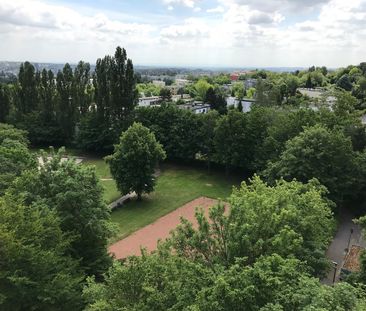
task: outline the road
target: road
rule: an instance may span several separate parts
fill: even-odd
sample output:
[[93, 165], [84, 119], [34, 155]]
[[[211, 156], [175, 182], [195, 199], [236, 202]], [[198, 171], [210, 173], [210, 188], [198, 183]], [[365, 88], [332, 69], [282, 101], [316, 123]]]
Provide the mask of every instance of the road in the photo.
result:
[[[354, 217], [350, 212], [346, 210], [342, 210], [340, 214], [340, 222], [336, 233], [332, 242], [327, 250], [326, 255], [330, 260], [337, 263], [336, 282], [339, 280], [339, 274], [349, 245], [360, 245], [366, 248], [366, 243], [362, 236], [361, 232], [361, 228], [352, 221]], [[333, 283], [334, 269], [331, 270], [326, 278], [322, 280], [323, 283], [330, 285]], [[351, 229], [353, 229], [353, 233], [351, 235]]]

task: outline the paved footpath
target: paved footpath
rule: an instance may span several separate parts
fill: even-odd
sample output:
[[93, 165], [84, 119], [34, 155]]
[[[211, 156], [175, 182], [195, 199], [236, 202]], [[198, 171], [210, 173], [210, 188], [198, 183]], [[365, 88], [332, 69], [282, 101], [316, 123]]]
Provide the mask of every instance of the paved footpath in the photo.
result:
[[157, 220], [153, 223], [138, 230], [129, 236], [117, 242], [109, 247], [109, 252], [113, 254], [118, 260], [132, 255], [141, 255], [141, 247], [147, 248], [148, 253], [156, 249], [158, 240], [165, 240], [169, 235], [171, 230], [175, 229], [180, 223], [180, 218], [183, 217], [190, 221], [196, 226], [195, 213], [196, 207], [201, 207], [208, 213], [209, 208], [216, 204], [217, 200], [212, 199], [205, 197], [200, 197], [182, 206]]
[[[359, 245], [365, 247], [366, 245], [366, 241], [362, 238], [361, 229], [359, 225], [357, 225], [352, 221], [355, 217], [347, 210], [342, 210], [340, 214], [340, 222], [336, 233], [332, 242], [327, 250], [326, 255], [331, 261], [337, 262], [336, 283], [339, 279], [340, 272], [348, 247], [352, 245]], [[327, 277], [321, 281], [325, 284], [331, 285], [333, 282], [334, 272], [334, 268], [332, 268]], [[351, 229], [353, 229], [353, 233], [351, 235]]]

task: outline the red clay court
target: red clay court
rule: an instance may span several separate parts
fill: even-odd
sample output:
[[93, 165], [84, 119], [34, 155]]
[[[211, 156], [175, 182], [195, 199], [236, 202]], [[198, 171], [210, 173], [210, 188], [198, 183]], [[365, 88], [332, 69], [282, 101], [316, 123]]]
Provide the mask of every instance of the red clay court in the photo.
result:
[[191, 201], [172, 212], [160, 218], [153, 223], [138, 230], [129, 236], [117, 242], [109, 247], [109, 252], [113, 254], [118, 260], [132, 255], [141, 255], [140, 248], [145, 247], [149, 253], [157, 248], [157, 243], [159, 239], [164, 240], [169, 236], [170, 231], [176, 228], [180, 223], [180, 217], [184, 217], [195, 225], [197, 224], [195, 218], [195, 211], [196, 207], [201, 207], [208, 213], [209, 208], [213, 206], [219, 201], [205, 197], [200, 197], [192, 201]]

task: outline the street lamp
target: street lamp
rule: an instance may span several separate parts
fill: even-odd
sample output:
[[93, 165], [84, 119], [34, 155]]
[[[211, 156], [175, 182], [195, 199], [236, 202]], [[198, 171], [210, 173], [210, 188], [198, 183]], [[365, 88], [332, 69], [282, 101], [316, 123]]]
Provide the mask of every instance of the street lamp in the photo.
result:
[[333, 285], [335, 282], [337, 269], [338, 263], [334, 261], [332, 261], [334, 270], [333, 281]]

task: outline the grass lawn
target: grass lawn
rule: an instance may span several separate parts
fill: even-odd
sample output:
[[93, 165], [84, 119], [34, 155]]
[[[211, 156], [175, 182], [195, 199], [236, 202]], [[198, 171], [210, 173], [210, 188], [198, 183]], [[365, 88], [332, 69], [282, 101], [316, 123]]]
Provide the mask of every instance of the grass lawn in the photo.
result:
[[118, 199], [121, 195], [119, 191], [118, 191], [114, 180], [112, 180], [112, 177], [110, 172], [109, 165], [102, 159], [100, 158], [88, 157], [82, 162], [85, 165], [90, 165], [95, 166], [97, 175], [101, 178], [101, 183], [105, 189], [104, 194], [104, 198], [108, 204]]
[[174, 210], [184, 204], [198, 197], [203, 196], [225, 200], [231, 194], [232, 186], [241, 183], [239, 178], [226, 179], [223, 174], [215, 173], [208, 174], [206, 170], [200, 169], [168, 165], [163, 167], [154, 192], [147, 196], [145, 195], [142, 202], [132, 201], [112, 212], [112, 220], [118, 227], [118, 232], [112, 241], [116, 241], [125, 237], [142, 227], [146, 226], [162, 216]]
[[103, 159], [99, 158], [97, 158], [87, 157], [83, 162], [83, 164], [88, 165], [93, 165], [95, 166], [97, 175], [102, 179], [111, 179], [112, 177], [110, 171], [109, 166]]
[[119, 198], [121, 197], [121, 193], [117, 190], [116, 184], [114, 180], [108, 180], [104, 181], [104, 180], [100, 182], [104, 188], [104, 198], [108, 204], [113, 202]]

